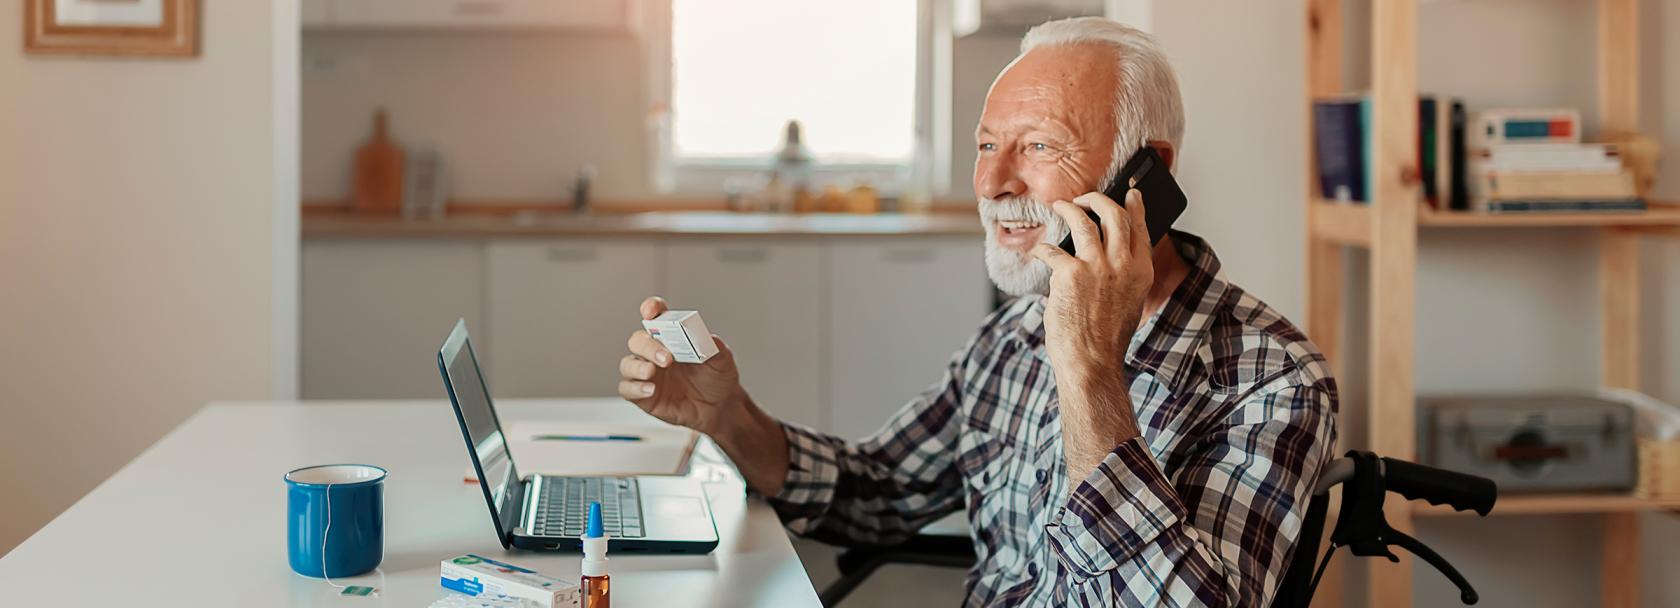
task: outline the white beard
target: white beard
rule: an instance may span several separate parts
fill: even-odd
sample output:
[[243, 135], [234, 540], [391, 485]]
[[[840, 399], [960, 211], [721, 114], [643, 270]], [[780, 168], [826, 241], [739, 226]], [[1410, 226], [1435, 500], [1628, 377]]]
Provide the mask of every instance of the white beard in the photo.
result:
[[978, 207], [985, 233], [985, 260], [989, 276], [999, 290], [1014, 297], [1048, 294], [1051, 270], [1046, 264], [1029, 253], [1004, 248], [997, 241], [996, 223], [1000, 220], [1025, 220], [1040, 223], [1043, 227], [1043, 243], [1058, 244], [1070, 233], [1068, 227], [1048, 206], [1033, 200], [1018, 197], [998, 200], [980, 198]]

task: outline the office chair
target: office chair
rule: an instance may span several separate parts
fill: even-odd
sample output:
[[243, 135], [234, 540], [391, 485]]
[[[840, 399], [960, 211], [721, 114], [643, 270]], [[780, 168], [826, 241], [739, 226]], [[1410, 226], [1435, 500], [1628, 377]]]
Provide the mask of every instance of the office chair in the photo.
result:
[[[1388, 492], [1486, 516], [1491, 512], [1497, 497], [1497, 487], [1491, 480], [1352, 450], [1344, 457], [1333, 461], [1321, 476], [1310, 502], [1297, 547], [1272, 604], [1274, 608], [1306, 608], [1335, 549], [1345, 546], [1357, 557], [1380, 556], [1398, 562], [1391, 547], [1406, 549], [1439, 571], [1459, 588], [1462, 602], [1470, 606], [1480, 599], [1471, 585], [1450, 563], [1418, 540], [1389, 527], [1383, 515], [1383, 502]], [[945, 534], [918, 534], [898, 545], [848, 548], [836, 558], [841, 577], [819, 593], [823, 606], [833, 608], [884, 564], [912, 564], [970, 568], [976, 559], [970, 537]], [[1330, 537], [1330, 545], [1315, 567], [1315, 559], [1322, 536], [1330, 501], [1329, 489], [1342, 485], [1339, 517]]]

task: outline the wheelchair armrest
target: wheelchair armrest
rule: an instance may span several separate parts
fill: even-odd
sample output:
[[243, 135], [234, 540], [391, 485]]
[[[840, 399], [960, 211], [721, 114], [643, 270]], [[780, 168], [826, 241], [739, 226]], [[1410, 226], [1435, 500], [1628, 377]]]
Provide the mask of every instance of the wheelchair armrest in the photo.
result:
[[878, 568], [888, 564], [911, 564], [940, 566], [966, 569], [972, 566], [976, 560], [971, 538], [945, 534], [917, 534], [901, 543], [885, 546], [859, 546], [846, 549], [836, 559], [840, 577], [821, 591], [819, 595], [823, 605], [829, 607], [837, 605]]
[[917, 534], [898, 544], [886, 546], [864, 546], [848, 548], [837, 557], [837, 565], [842, 575], [848, 575], [866, 568], [871, 569], [890, 563], [918, 564], [965, 568], [972, 566], [976, 559], [971, 539], [957, 536], [926, 534]]

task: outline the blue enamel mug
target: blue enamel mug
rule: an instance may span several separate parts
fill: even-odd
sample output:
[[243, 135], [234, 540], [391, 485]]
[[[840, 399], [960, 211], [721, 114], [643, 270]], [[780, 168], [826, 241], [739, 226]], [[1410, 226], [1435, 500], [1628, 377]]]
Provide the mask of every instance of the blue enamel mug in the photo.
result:
[[383, 486], [388, 471], [375, 465], [333, 464], [300, 468], [287, 473], [284, 478], [287, 485], [287, 542], [290, 567], [296, 573], [310, 577], [349, 577], [372, 571], [381, 563], [383, 552]]

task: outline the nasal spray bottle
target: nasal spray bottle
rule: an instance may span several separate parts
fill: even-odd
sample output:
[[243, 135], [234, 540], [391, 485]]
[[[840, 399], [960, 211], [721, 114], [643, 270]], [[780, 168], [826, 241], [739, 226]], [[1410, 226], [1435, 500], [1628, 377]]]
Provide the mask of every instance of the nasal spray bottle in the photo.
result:
[[581, 538], [583, 550], [581, 589], [582, 600], [580, 608], [610, 608], [609, 579], [606, 556], [609, 537], [603, 533], [601, 510], [599, 502], [592, 502], [589, 506], [586, 530]]

